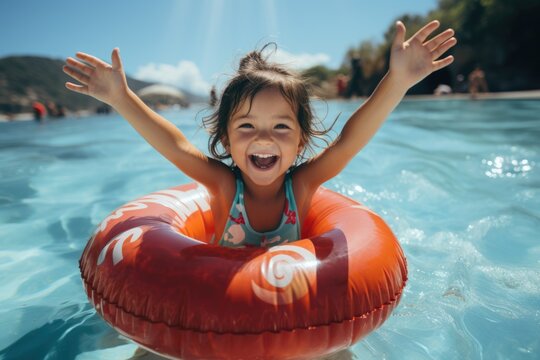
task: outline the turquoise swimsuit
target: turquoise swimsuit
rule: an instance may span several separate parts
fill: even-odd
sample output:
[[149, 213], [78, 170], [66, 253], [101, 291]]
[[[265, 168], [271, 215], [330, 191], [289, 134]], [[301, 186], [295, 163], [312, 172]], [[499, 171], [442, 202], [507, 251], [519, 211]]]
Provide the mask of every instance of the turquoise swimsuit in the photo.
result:
[[265, 247], [269, 247], [298, 240], [300, 237], [300, 228], [297, 217], [297, 209], [293, 192], [291, 175], [287, 172], [285, 180], [285, 191], [286, 199], [285, 206], [281, 222], [277, 229], [263, 233], [255, 231], [250, 225], [245, 211], [244, 200], [244, 185], [240, 175], [236, 174], [236, 194], [231, 207], [228, 220], [219, 245], [229, 247], [243, 247], [248, 246]]

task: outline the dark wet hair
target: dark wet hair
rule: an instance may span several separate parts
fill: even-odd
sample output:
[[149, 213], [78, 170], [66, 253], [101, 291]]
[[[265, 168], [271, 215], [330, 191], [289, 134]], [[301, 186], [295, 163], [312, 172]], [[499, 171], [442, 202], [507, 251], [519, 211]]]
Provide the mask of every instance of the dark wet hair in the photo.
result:
[[265, 45], [261, 50], [253, 51], [244, 56], [240, 61], [238, 70], [234, 77], [228, 82], [221, 96], [217, 109], [208, 117], [203, 120], [203, 124], [210, 134], [208, 146], [211, 155], [222, 161], [231, 157], [223, 147], [223, 143], [227, 141], [227, 126], [230, 118], [247, 99], [252, 102], [257, 93], [268, 88], [277, 88], [295, 111], [301, 130], [301, 143], [304, 148], [297, 161], [305, 159], [306, 150], [315, 155], [313, 138], [321, 139], [326, 145], [330, 144], [328, 133], [332, 128], [333, 124], [327, 129], [321, 126], [320, 121], [316, 120], [311, 106], [309, 86], [306, 80], [299, 75], [278, 64], [269, 62], [262, 54], [269, 45], [277, 46], [273, 43]]

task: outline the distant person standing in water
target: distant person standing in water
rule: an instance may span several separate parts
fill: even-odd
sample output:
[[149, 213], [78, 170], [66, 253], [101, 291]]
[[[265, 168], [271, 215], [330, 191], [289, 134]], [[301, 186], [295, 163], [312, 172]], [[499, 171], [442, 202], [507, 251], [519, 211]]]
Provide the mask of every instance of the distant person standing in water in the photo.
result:
[[482, 92], [489, 92], [489, 91], [484, 71], [478, 66], [469, 74], [468, 81], [469, 79], [469, 91], [472, 97], [475, 97], [477, 93]]
[[34, 114], [34, 120], [40, 122], [44, 120], [44, 118], [47, 114], [47, 110], [44, 104], [40, 102], [36, 101], [32, 104], [33, 116]]
[[344, 96], [347, 89], [348, 79], [348, 77], [342, 74], [336, 78], [336, 86], [337, 94], [339, 97], [343, 97]]

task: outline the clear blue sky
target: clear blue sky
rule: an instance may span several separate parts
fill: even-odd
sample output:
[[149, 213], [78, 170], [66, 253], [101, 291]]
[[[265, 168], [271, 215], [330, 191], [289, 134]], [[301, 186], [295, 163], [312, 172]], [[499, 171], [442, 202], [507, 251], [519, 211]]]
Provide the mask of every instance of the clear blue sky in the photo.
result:
[[64, 58], [78, 51], [88, 52], [109, 61], [111, 49], [119, 46], [126, 71], [129, 75], [149, 78], [163, 76], [180, 86], [198, 82], [201, 90], [206, 85], [221, 81], [225, 74], [232, 73], [241, 54], [274, 40], [286, 54], [281, 57], [287, 61], [302, 56], [303, 62], [319, 61], [332, 68], [339, 67], [348, 48], [365, 40], [381, 41], [384, 31], [402, 14], [425, 14], [436, 7], [437, 0], [417, 0], [413, 1], [393, 0], [147, 0], [97, 0], [85, 1], [49, 0], [0, 0], [0, 57], [11, 55], [41, 55], [56, 58]]

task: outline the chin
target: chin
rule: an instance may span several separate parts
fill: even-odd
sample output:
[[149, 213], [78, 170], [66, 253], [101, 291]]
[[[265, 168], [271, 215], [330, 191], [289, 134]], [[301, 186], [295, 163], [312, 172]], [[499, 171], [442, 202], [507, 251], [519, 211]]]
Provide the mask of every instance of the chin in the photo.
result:
[[258, 174], [252, 174], [250, 175], [244, 174], [244, 176], [248, 176], [252, 182], [259, 186], [268, 186], [274, 183], [279, 177], [279, 175], [274, 175], [262, 176]]

